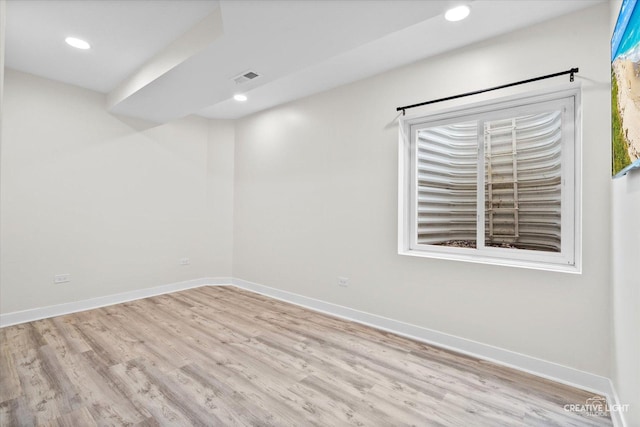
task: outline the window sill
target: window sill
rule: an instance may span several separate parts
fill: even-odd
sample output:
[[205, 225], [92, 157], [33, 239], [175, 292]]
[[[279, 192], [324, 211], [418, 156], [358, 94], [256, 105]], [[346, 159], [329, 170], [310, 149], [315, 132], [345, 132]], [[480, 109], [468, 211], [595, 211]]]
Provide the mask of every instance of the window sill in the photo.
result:
[[565, 273], [576, 274], [583, 274], [580, 263], [566, 265], [557, 263], [543, 262], [495, 257], [473, 254], [468, 253], [469, 249], [461, 249], [460, 253], [448, 252], [436, 252], [407, 249], [399, 249], [397, 254], [408, 256], [468, 262], [507, 267], [513, 267]]

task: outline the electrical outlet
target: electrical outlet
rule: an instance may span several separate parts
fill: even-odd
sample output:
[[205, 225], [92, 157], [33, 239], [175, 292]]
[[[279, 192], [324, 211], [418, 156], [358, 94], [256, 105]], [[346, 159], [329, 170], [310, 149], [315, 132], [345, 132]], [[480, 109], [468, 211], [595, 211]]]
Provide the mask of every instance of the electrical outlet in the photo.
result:
[[70, 274], [66, 273], [68, 274], [62, 274], [54, 275], [54, 283], [57, 284], [63, 283], [70, 282]]
[[345, 277], [338, 277], [337, 282], [338, 280], [338, 285], [342, 287], [347, 287], [349, 283], [349, 279]]
[[182, 258], [179, 260], [179, 264], [183, 266], [191, 265], [190, 264], [190, 259], [188, 258]]

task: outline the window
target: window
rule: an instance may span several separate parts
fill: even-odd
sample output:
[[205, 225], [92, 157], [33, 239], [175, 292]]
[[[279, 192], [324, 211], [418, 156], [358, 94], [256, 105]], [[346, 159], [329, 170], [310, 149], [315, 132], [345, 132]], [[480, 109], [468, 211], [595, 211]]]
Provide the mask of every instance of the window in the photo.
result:
[[500, 99], [418, 117], [403, 118], [400, 122], [399, 253], [403, 254], [572, 272], [580, 272], [580, 89], [573, 85], [562, 89]]

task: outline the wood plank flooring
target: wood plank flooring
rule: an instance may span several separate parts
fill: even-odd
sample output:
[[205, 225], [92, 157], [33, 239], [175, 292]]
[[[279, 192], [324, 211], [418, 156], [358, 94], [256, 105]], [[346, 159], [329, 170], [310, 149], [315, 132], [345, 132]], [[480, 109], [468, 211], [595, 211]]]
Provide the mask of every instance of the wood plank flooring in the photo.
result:
[[564, 404], [585, 404], [591, 393], [322, 314], [232, 287], [204, 287], [0, 329], [0, 426], [297, 426], [611, 426], [611, 419], [564, 411]]

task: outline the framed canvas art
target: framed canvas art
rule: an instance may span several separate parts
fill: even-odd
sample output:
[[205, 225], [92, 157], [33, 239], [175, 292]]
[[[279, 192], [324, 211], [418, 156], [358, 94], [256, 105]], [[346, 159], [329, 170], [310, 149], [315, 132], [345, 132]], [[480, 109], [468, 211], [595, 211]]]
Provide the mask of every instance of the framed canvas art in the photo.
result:
[[640, 169], [640, 0], [624, 0], [622, 4], [611, 41], [612, 114], [612, 174], [614, 178], [622, 176], [634, 169]]

